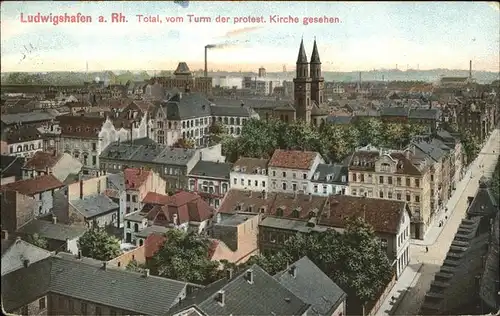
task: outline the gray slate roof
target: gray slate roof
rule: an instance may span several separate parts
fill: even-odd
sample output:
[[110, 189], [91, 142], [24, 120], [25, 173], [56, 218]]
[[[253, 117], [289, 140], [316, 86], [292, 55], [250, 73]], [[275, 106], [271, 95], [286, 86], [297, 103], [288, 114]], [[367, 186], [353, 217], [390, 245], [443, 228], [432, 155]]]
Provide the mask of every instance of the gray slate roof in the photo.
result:
[[346, 125], [351, 123], [353, 119], [353, 117], [351, 116], [328, 116], [326, 119], [327, 122], [331, 124], [338, 125]]
[[409, 113], [409, 109], [404, 107], [386, 107], [381, 109], [380, 114], [382, 116], [395, 116], [408, 117]]
[[26, 224], [17, 230], [17, 232], [28, 235], [38, 234], [41, 237], [61, 241], [66, 241], [66, 239], [73, 239], [77, 238], [81, 236], [88, 230], [84, 227], [78, 226], [73, 226], [57, 223], [55, 224], [51, 222], [43, 220], [39, 220], [35, 219]]
[[166, 233], [169, 228], [162, 226], [153, 225], [145, 228], [137, 233], [135, 233], [135, 236], [143, 238], [147, 238], [150, 235], [154, 233]]
[[125, 180], [123, 172], [119, 172], [121, 173], [112, 174], [108, 174], [106, 179], [107, 181], [107, 188], [116, 190], [121, 191], [125, 190]]
[[50, 121], [56, 117], [55, 113], [43, 112], [29, 112], [27, 113], [7, 114], [1, 115], [1, 120], [4, 124], [9, 125], [20, 123], [26, 123], [42, 121]]
[[307, 221], [300, 220], [294, 219], [281, 218], [277, 217], [267, 216], [258, 226], [265, 227], [274, 228], [283, 230], [299, 232], [303, 233], [318, 232], [322, 232], [332, 228], [319, 225], [309, 226]]
[[57, 256], [52, 256], [8, 275], [2, 278], [2, 292], [5, 308], [10, 311], [32, 301], [48, 292], [57, 293], [72, 297], [145, 315], [163, 315], [178, 301], [181, 294], [186, 287], [188, 283], [152, 276], [145, 277], [140, 273], [109, 267], [105, 271], [99, 262], [88, 260], [84, 261], [72, 260]]
[[[301, 315], [309, 309], [310, 305], [304, 302], [283, 286], [276, 280], [256, 264], [234, 276], [231, 280], [223, 279], [211, 284], [207, 287], [194, 293], [194, 296], [188, 298], [184, 301], [177, 308], [173, 309], [171, 313], [179, 312], [188, 308], [194, 306], [203, 313], [210, 316], [229, 315], [237, 316], [250, 315]], [[223, 290], [225, 297], [225, 303], [222, 307], [215, 299], [219, 290]], [[250, 284], [245, 277], [248, 270], [253, 271], [253, 284]]]
[[[318, 164], [318, 165], [313, 175], [312, 182], [323, 183], [333, 183], [343, 185], [347, 185], [348, 177], [348, 167], [343, 165], [331, 164], [333, 165], [327, 164]], [[328, 179], [327, 175], [333, 175], [333, 178], [330, 180]], [[342, 177], [345, 176], [345, 182], [342, 182]], [[319, 174], [318, 178], [315, 177], [316, 173], [320, 173]]]
[[258, 99], [237, 99], [219, 98], [215, 98], [213, 102], [218, 106], [241, 107], [242, 104], [249, 107], [254, 108], [274, 108], [285, 107], [290, 104], [290, 101], [284, 100], [280, 100]]
[[418, 108], [414, 109], [411, 109], [408, 116], [411, 119], [429, 119], [438, 120], [440, 115], [440, 110], [436, 108], [430, 108], [432, 109], [426, 108]]
[[209, 108], [211, 109], [211, 114], [212, 116], [245, 117], [250, 117], [255, 113], [250, 107], [246, 106], [225, 106], [213, 105]]
[[165, 165], [186, 166], [196, 153], [195, 149], [172, 148], [159, 144], [143, 145], [115, 142], [104, 149], [100, 156], [100, 158], [115, 160], [141, 162], [151, 162]]
[[424, 141], [414, 142], [414, 145], [421, 151], [430, 157], [435, 161], [439, 161], [442, 158], [447, 154], [448, 154], [451, 149], [447, 146], [441, 141], [437, 139], [433, 139], [429, 141]]
[[195, 176], [215, 178], [220, 179], [229, 179], [230, 172], [232, 168], [232, 163], [222, 163], [207, 161], [200, 160], [192, 169], [189, 174], [191, 176]]
[[166, 102], [162, 102], [161, 106], [162, 106], [167, 114], [167, 120], [182, 120], [194, 118], [207, 117], [211, 116], [211, 102], [202, 95], [204, 94], [191, 92], [189, 93], [180, 93], [173, 96]]
[[23, 260], [28, 260], [32, 263], [42, 260], [50, 256], [50, 252], [47, 251], [22, 240], [19, 239], [14, 241], [6, 241], [2, 240], [2, 247], [1, 270], [2, 280], [4, 275], [14, 271], [23, 268]]
[[305, 302], [312, 305], [312, 315], [331, 315], [336, 308], [346, 299], [346, 293], [325, 274], [307, 257], [303, 257], [289, 266], [295, 270], [295, 275], [294, 277], [289, 269], [276, 274], [275, 277], [280, 283]]
[[490, 216], [498, 213], [498, 203], [495, 198], [493, 194], [489, 188], [487, 183], [483, 180], [480, 184], [477, 192], [467, 210], [467, 215], [472, 216]]
[[102, 194], [96, 195], [86, 196], [81, 199], [75, 199], [70, 201], [74, 208], [78, 210], [86, 218], [92, 218], [98, 216], [104, 215], [114, 210], [118, 210], [120, 206], [108, 197]]

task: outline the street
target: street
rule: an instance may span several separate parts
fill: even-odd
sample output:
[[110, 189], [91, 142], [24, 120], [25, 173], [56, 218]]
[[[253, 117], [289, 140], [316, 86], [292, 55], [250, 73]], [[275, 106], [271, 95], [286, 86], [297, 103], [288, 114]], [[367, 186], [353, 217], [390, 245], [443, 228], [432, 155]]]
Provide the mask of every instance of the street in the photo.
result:
[[[474, 196], [478, 188], [478, 181], [483, 175], [488, 176], [493, 173], [500, 150], [500, 130], [495, 129], [474, 162], [472, 162], [468, 171], [462, 180], [457, 186], [456, 190], [447, 203], [448, 211], [446, 215], [448, 219], [444, 219], [445, 213], [440, 215], [444, 222], [443, 227], [438, 227], [439, 217], [426, 235], [424, 240], [412, 240], [410, 247], [410, 263], [396, 283], [376, 315], [417, 315], [436, 272], [438, 272], [459, 226], [466, 213], [468, 196]], [[482, 170], [479, 165], [483, 165]], [[425, 251], [428, 246], [428, 252]]]

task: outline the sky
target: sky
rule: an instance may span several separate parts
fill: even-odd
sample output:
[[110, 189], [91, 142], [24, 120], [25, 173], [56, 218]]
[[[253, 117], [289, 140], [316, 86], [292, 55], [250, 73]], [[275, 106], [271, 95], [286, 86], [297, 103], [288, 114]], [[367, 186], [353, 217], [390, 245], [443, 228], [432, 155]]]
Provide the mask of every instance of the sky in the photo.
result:
[[[298, 2], [189, 1], [188, 7], [169, 1], [162, 2], [88, 1], [62, 2], [42, 1], [8, 1], [1, 4], [1, 71], [86, 71], [112, 70], [171, 70], [181, 61], [186, 61], [191, 69], [202, 69], [204, 64], [204, 46], [208, 44], [230, 44], [223, 48], [211, 49], [208, 54], [209, 70], [254, 71], [262, 65], [269, 71], [294, 70], [301, 37], [309, 59], [316, 38], [323, 69], [327, 71], [365, 71], [376, 69], [424, 69], [446, 68], [451, 69], [469, 69], [469, 60], [473, 60], [473, 69], [499, 72], [500, 14], [498, 3], [484, 2]], [[92, 17], [92, 23], [75, 24], [29, 23], [28, 16], [38, 15], [87, 15]], [[325, 17], [338, 18], [339, 23], [320, 23], [303, 25], [303, 17]], [[273, 15], [298, 17], [300, 23], [270, 23]], [[264, 16], [266, 23], [235, 23], [235, 18]], [[211, 17], [210, 23], [189, 23], [188, 15]], [[160, 17], [162, 23], [139, 22], [137, 15]], [[112, 13], [121, 13], [126, 17], [127, 23], [110, 23]], [[184, 22], [167, 23], [167, 17], [184, 17]], [[227, 23], [215, 22], [218, 16], [230, 17]], [[103, 16], [107, 22], [99, 23], [98, 16]]]

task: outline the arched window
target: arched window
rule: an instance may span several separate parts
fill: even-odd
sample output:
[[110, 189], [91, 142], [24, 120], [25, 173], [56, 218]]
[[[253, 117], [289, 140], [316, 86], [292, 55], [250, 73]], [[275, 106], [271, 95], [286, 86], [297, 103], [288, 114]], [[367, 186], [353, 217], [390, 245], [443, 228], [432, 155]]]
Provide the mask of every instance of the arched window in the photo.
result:
[[231, 125], [230, 130], [230, 134], [234, 134], [234, 129]]
[[136, 222], [134, 225], [134, 232], [139, 232], [139, 226]]
[[234, 125], [235, 121], [234, 123], [234, 118], [230, 118], [230, 125]]
[[22, 152], [22, 146], [18, 145], [20, 146], [17, 146], [17, 152]]
[[143, 246], [143, 239], [139, 239], [139, 246]]
[[23, 147], [24, 151], [28, 151], [28, 145], [24, 145]]
[[30, 144], [30, 150], [34, 150], [35, 148], [34, 144]]
[[182, 128], [185, 128], [186, 127], [186, 123], [184, 120], [182, 123]]

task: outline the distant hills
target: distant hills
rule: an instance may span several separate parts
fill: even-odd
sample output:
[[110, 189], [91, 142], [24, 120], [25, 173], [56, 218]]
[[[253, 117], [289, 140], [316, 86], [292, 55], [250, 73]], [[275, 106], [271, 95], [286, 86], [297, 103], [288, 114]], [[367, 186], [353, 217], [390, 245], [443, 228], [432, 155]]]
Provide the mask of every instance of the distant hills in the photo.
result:
[[[106, 71], [86, 73], [84, 72], [53, 72], [35, 73], [21, 72], [1, 73], [1, 84], [8, 84], [65, 85], [80, 85], [85, 82], [98, 80], [103, 81], [109, 84], [123, 84], [130, 80], [133, 81], [142, 81], [151, 78], [155, 72], [145, 70], [139, 71], [118, 70], [116, 71]], [[442, 77], [464, 77], [468, 76], [468, 71], [464, 70], [435, 69], [429, 70], [417, 70], [411, 69], [404, 71], [393, 69], [387, 70], [376, 70], [361, 72], [361, 79], [363, 82], [372, 81], [417, 81], [434, 82], [438, 80]], [[324, 71], [323, 75], [326, 81], [359, 82], [360, 72], [334, 72]], [[478, 83], [486, 84], [500, 79], [499, 73], [482, 71], [473, 71], [473, 76]], [[219, 76], [240, 77], [248, 76], [252, 77], [256, 77], [258, 73], [248, 72], [209, 72], [209, 76], [215, 77]], [[282, 80], [292, 80], [295, 74], [293, 70], [290, 72], [268, 72], [267, 77]], [[156, 73], [157, 76], [167, 76], [171, 75], [172, 71], [161, 71]], [[195, 75], [202, 76], [203, 72], [199, 70], [194, 72]]]

